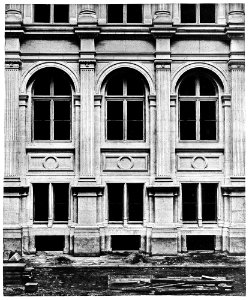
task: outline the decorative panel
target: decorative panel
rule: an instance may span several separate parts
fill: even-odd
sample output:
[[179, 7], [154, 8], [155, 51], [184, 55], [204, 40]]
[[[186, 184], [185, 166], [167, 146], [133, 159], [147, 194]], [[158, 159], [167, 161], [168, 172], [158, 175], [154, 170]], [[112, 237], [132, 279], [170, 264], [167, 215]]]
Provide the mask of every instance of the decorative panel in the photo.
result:
[[193, 153], [189, 154], [178, 154], [177, 157], [177, 170], [180, 171], [222, 171], [223, 167], [223, 156], [219, 154], [213, 154], [201, 153], [196, 154]]
[[28, 170], [31, 171], [73, 171], [74, 167], [73, 162], [73, 154], [61, 154], [51, 153], [47, 154], [43, 153], [38, 153], [40, 154], [29, 154], [28, 157]]

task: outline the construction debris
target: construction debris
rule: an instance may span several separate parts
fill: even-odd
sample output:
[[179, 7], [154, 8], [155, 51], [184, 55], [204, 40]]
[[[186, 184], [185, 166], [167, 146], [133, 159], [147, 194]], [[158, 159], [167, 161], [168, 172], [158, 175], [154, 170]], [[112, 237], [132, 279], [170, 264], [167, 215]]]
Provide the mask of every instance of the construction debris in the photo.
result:
[[135, 264], [141, 262], [146, 263], [148, 260], [144, 254], [138, 252], [134, 252], [136, 253], [133, 253], [127, 256], [124, 260], [126, 263]]
[[159, 278], [152, 276], [120, 276], [108, 276], [108, 287], [113, 290], [118, 290], [124, 292], [139, 293], [146, 294], [165, 295], [188, 294], [223, 294], [231, 292], [233, 289], [233, 281], [228, 279], [225, 277], [212, 277], [204, 275], [200, 277], [173, 277]]

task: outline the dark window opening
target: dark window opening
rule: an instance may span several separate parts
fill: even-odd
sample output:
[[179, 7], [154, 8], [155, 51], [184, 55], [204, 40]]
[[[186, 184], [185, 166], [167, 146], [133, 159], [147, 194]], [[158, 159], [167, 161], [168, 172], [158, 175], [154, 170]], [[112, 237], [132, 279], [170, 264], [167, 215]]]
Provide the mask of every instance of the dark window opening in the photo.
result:
[[124, 94], [123, 87], [123, 76], [120, 74], [116, 74], [116, 75], [111, 77], [107, 85], [107, 94], [110, 95], [122, 95]]
[[35, 236], [35, 243], [36, 251], [63, 251], [64, 245], [65, 236]]
[[107, 104], [107, 139], [110, 140], [123, 140], [123, 102], [121, 101], [108, 101]]
[[200, 84], [200, 96], [215, 96], [216, 94], [216, 90], [214, 85], [212, 81], [206, 76], [199, 76]]
[[197, 236], [187, 235], [186, 239], [187, 243], [187, 250], [215, 250], [215, 236], [211, 235], [199, 235]]
[[195, 96], [196, 94], [196, 85], [195, 80], [196, 82], [196, 77], [192, 75], [191, 75], [187, 77], [182, 81], [182, 82], [180, 86], [179, 93], [182, 96]]
[[49, 185], [45, 183], [35, 183], [37, 184], [33, 184], [33, 189], [34, 209], [34, 221], [48, 222], [48, 213], [49, 193]]
[[197, 219], [197, 198], [198, 184], [182, 184], [182, 213], [183, 221], [196, 221]]
[[129, 208], [128, 215], [128, 220], [131, 221], [143, 221], [143, 184], [127, 184], [128, 204], [128, 210]]
[[202, 184], [202, 220], [205, 221], [216, 221], [217, 211], [216, 213], [217, 203], [217, 184], [212, 183], [208, 183], [206, 184]]
[[200, 101], [200, 139], [203, 140], [216, 140], [216, 102], [214, 101]]
[[215, 4], [200, 4], [200, 23], [215, 23]]
[[142, 23], [142, 5], [140, 4], [127, 4], [127, 23]]
[[50, 5], [48, 4], [37, 4], [35, 5], [34, 6], [34, 22], [41, 23], [50, 23]]
[[137, 73], [133, 72], [128, 72], [127, 76], [126, 74], [127, 82], [127, 95], [136, 96], [140, 96], [144, 95], [144, 84], [141, 78]]
[[139, 250], [141, 245], [141, 236], [137, 235], [120, 235], [114, 236], [115, 235], [111, 236], [111, 246], [113, 251], [130, 250]]
[[184, 23], [196, 23], [196, 5], [194, 4], [181, 4], [181, 22]]
[[72, 104], [68, 101], [62, 101], [56, 100], [58, 101], [54, 101], [54, 140], [69, 140], [70, 138], [71, 117], [70, 115], [71, 111], [70, 104]]
[[108, 195], [109, 215], [109, 221], [122, 221], [123, 219], [123, 201], [124, 197], [123, 193], [124, 189], [124, 185], [122, 184], [117, 184], [108, 184]]
[[144, 112], [143, 105], [143, 101], [127, 101], [127, 139], [130, 140], [143, 140], [143, 110]]
[[123, 5], [121, 4], [109, 4], [108, 7], [108, 23], [123, 23]]
[[57, 23], [68, 23], [69, 21], [69, 5], [60, 4], [58, 5], [55, 4], [54, 7], [54, 22]]
[[195, 140], [196, 138], [196, 105], [195, 101], [181, 101], [180, 104], [180, 139], [183, 140]]
[[46, 100], [42, 101], [34, 101], [33, 106], [34, 104], [34, 139], [37, 140], [49, 140], [50, 138], [50, 118], [51, 120], [50, 111], [50, 101], [44, 101]]
[[67, 184], [61, 184], [57, 183], [59, 184], [53, 184], [54, 198], [54, 221], [67, 221], [68, 219], [68, 203], [69, 189], [69, 185]]

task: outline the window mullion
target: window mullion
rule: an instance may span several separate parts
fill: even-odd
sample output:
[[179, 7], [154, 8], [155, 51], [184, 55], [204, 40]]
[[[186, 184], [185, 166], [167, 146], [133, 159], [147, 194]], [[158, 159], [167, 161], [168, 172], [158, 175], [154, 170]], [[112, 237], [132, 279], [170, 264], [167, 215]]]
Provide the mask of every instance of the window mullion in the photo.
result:
[[54, 100], [53, 97], [50, 101], [50, 140], [54, 141]]
[[126, 24], [127, 24], [127, 4], [124, 4], [123, 7], [123, 23]]
[[52, 3], [50, 6], [50, 23], [54, 23], [54, 6]]
[[53, 223], [53, 214], [54, 216], [53, 208], [54, 210], [53, 200], [54, 196], [53, 198], [53, 190], [52, 183], [49, 183], [49, 210], [48, 215], [49, 213], [48, 220], [48, 227], [52, 227]]
[[123, 121], [124, 139], [126, 142], [127, 138], [127, 99], [125, 98], [123, 102]]
[[196, 140], [200, 141], [200, 100], [201, 99], [197, 98], [196, 103]]
[[198, 4], [196, 4], [196, 20], [197, 24], [200, 24], [200, 5]]
[[124, 217], [124, 225], [127, 225], [128, 219], [128, 197], [127, 188], [127, 184], [124, 184], [124, 191], [123, 196], [124, 194], [123, 202], [124, 200], [123, 204], [124, 202], [124, 213], [123, 211]]
[[202, 192], [201, 185], [199, 182], [198, 187], [198, 195], [197, 199], [198, 215], [198, 225], [199, 227], [202, 226]]

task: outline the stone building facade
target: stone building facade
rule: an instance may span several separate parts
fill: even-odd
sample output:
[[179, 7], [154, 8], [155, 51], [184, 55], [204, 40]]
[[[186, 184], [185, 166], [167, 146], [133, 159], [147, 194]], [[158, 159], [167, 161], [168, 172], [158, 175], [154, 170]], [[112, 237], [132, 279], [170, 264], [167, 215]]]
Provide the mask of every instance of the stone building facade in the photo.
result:
[[245, 253], [245, 147], [244, 124], [245, 119], [244, 86], [244, 4], [179, 4], [72, 4], [68, 5], [16, 4], [6, 5], [6, 47], [5, 80], [6, 84], [5, 125], [5, 167], [3, 207], [4, 211], [3, 237], [5, 250], [17, 250], [23, 253], [34, 253], [39, 250], [59, 250], [76, 255], [99, 255], [107, 252], [140, 250], [153, 255], [176, 254], [193, 250], [208, 250], [239, 254]]

